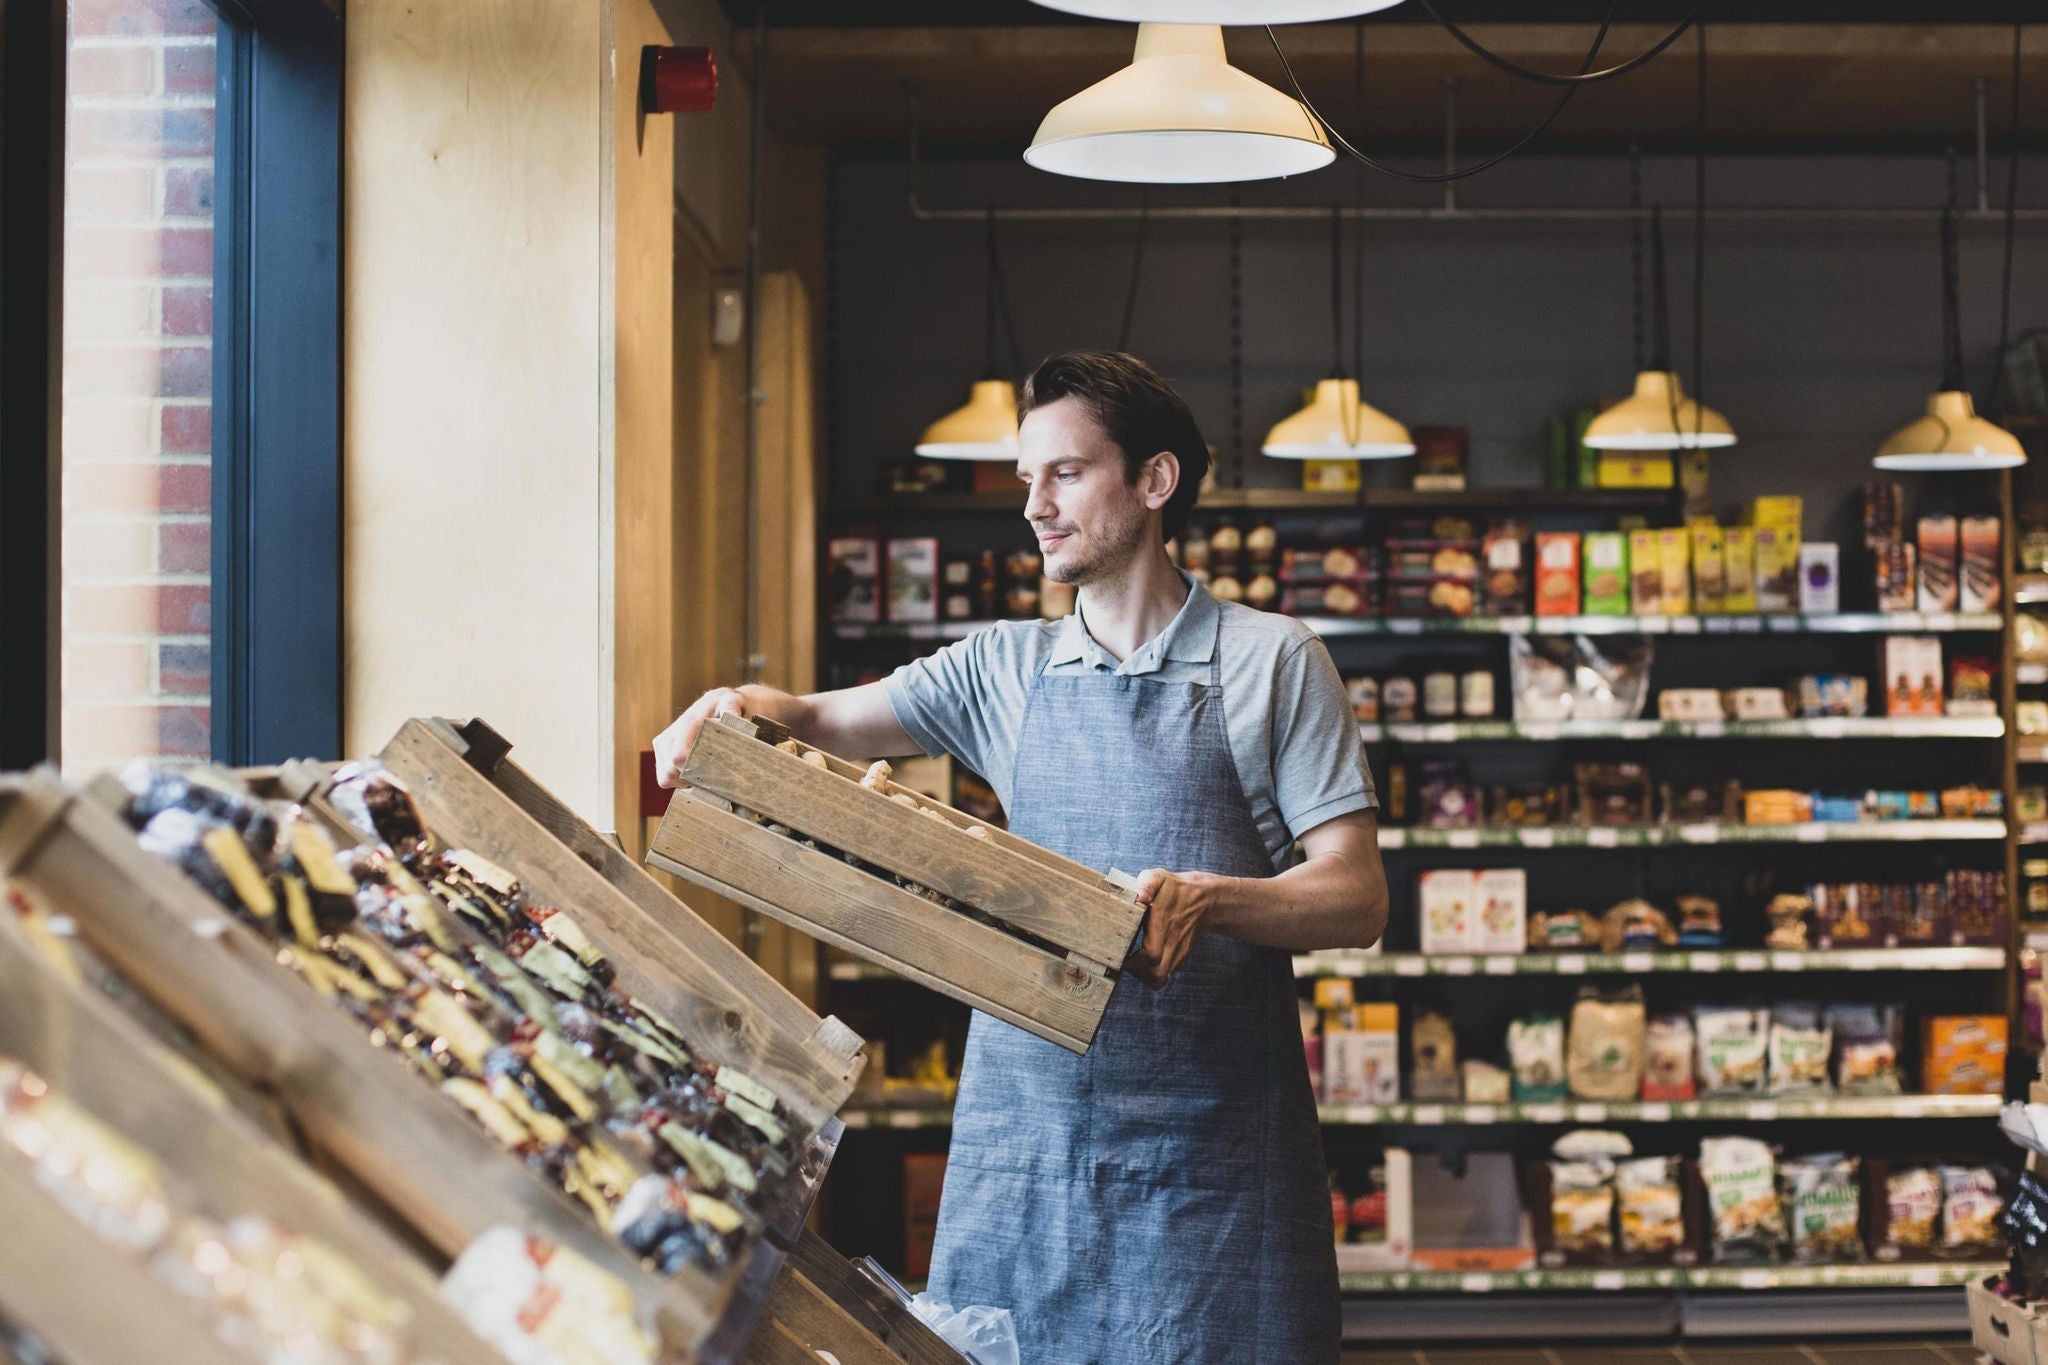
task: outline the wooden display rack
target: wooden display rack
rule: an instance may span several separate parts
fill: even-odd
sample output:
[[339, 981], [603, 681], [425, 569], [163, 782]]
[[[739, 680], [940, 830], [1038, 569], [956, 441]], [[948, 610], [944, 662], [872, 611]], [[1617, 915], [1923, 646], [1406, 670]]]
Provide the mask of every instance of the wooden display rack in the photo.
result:
[[[1088, 1051], [1146, 912], [1131, 899], [1129, 879], [1113, 871], [1108, 877], [914, 792], [885, 783], [877, 791], [862, 787], [863, 768], [810, 748], [823, 767], [781, 747], [788, 733], [770, 722], [720, 718], [705, 723], [682, 774], [689, 787], [674, 798], [650, 847], [647, 861], [1076, 1052]], [[1009, 926], [1010, 932], [948, 909], [822, 850], [809, 848], [734, 811], [736, 806], [972, 907]], [[934, 832], [932, 814], [950, 828]]]
[[[218, 1222], [254, 1213], [335, 1249], [410, 1312], [409, 1334], [420, 1352], [458, 1365], [486, 1365], [499, 1357], [439, 1301], [432, 1276], [411, 1251], [296, 1158], [167, 1047], [105, 997], [59, 973], [25, 941], [5, 910], [0, 910], [0, 1052], [34, 1069], [59, 1094], [156, 1157], [173, 1187]], [[200, 1305], [176, 1292], [149, 1271], [142, 1258], [106, 1241], [58, 1205], [12, 1148], [0, 1147], [0, 1282], [10, 1289], [6, 1312], [78, 1365], [120, 1365], [144, 1357], [171, 1365], [216, 1365], [226, 1353]]]

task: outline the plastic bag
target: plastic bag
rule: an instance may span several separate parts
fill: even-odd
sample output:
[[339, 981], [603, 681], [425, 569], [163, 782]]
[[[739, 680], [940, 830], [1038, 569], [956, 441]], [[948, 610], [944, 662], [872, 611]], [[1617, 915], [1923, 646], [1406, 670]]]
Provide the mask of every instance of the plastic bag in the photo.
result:
[[966, 1356], [973, 1365], [1020, 1365], [1020, 1348], [1011, 1310], [971, 1305], [958, 1309], [936, 1302], [929, 1294], [919, 1293], [909, 1300], [909, 1308], [949, 1345]]
[[1653, 645], [1643, 637], [1603, 637], [1599, 643], [1586, 636], [1517, 636], [1510, 639], [1510, 671], [1514, 718], [1519, 721], [1620, 720], [1640, 718], [1647, 706]]

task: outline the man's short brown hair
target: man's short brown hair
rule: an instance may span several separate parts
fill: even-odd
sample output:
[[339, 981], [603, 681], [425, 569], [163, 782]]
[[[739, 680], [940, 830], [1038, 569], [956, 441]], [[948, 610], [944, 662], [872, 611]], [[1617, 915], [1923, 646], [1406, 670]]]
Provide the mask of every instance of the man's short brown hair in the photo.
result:
[[1019, 421], [1033, 410], [1070, 397], [1080, 401], [1124, 455], [1127, 482], [1135, 483], [1145, 461], [1162, 452], [1173, 453], [1179, 464], [1180, 482], [1163, 510], [1163, 536], [1169, 541], [1181, 534], [1211, 464], [1208, 447], [1185, 401], [1148, 364], [1124, 352], [1076, 351], [1051, 356], [1040, 363], [1025, 382], [1019, 404]]

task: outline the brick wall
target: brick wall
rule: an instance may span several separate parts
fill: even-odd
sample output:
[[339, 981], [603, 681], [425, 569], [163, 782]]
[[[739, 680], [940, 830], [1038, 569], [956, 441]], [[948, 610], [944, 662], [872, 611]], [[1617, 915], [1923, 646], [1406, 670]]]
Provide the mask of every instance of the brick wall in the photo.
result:
[[71, 0], [67, 111], [64, 324], [62, 752], [67, 769], [115, 764], [137, 754], [203, 758], [209, 751], [209, 471], [212, 304], [215, 14], [202, 0]]

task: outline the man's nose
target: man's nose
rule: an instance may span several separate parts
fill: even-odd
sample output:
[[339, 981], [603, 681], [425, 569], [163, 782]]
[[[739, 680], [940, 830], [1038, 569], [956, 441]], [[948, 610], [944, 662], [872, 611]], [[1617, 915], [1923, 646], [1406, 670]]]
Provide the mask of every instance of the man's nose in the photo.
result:
[[1054, 511], [1051, 499], [1043, 490], [1043, 485], [1034, 483], [1029, 490], [1024, 514], [1028, 521], [1037, 522], [1053, 519]]

